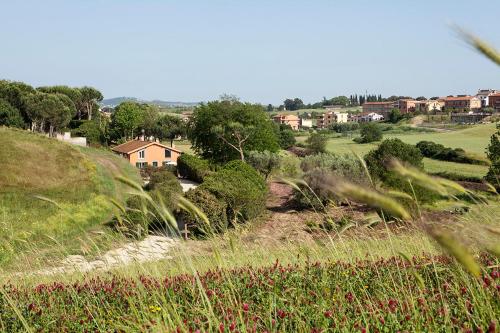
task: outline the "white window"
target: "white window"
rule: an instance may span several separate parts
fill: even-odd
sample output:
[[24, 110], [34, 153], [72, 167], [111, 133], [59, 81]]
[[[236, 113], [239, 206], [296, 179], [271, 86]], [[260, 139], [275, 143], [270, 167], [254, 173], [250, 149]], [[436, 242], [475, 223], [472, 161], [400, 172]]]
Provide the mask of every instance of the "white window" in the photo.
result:
[[139, 150], [139, 159], [144, 159], [145, 157], [145, 150], [141, 150], [140, 152]]

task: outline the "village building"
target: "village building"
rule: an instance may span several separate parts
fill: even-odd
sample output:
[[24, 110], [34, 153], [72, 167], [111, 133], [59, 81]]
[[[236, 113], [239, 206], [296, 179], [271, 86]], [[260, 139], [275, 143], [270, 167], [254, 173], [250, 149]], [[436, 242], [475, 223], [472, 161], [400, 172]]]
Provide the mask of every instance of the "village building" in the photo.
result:
[[294, 130], [298, 130], [300, 125], [300, 118], [295, 115], [291, 115], [279, 114], [273, 117], [273, 121], [279, 124], [283, 124], [288, 125]]
[[396, 107], [394, 102], [390, 101], [386, 102], [367, 102], [362, 105], [362, 108], [363, 114], [376, 113], [385, 117], [389, 117], [388, 116], [392, 110]]
[[497, 112], [500, 112], [500, 93], [495, 93], [497, 94], [493, 94], [488, 97], [488, 106], [492, 108]]
[[351, 116], [353, 122], [372, 122], [381, 121], [385, 119], [383, 115], [376, 113], [373, 112], [367, 113], [364, 112], [359, 114], [353, 115]]
[[415, 112], [424, 113], [426, 113], [436, 111], [441, 111], [445, 104], [443, 99], [439, 99], [435, 100], [415, 101]]
[[499, 90], [487, 89], [480, 89], [476, 95], [476, 97], [480, 99], [481, 103], [481, 107], [485, 107], [489, 106], [489, 97], [496, 94], [500, 93], [500, 91]]
[[398, 107], [401, 113], [402, 114], [406, 114], [415, 112], [416, 106], [416, 104], [418, 101], [411, 99], [400, 99], [398, 102]]
[[301, 122], [300, 124], [301, 128], [312, 128], [313, 126], [313, 120], [311, 119], [301, 118]]
[[323, 129], [326, 128], [335, 123], [347, 123], [348, 121], [348, 113], [332, 111], [330, 111], [322, 114], [317, 117], [317, 124], [316, 122], [317, 128]]
[[114, 147], [111, 150], [125, 158], [133, 165], [139, 168], [144, 168], [147, 166], [157, 167], [172, 164], [176, 165], [178, 158], [182, 152], [174, 147], [169, 147], [158, 142], [137, 140], [132, 140]]
[[444, 103], [445, 103], [444, 107], [446, 111], [453, 112], [475, 111], [481, 109], [481, 100], [477, 97], [465, 95], [460, 95], [455, 97], [451, 96], [444, 99]]

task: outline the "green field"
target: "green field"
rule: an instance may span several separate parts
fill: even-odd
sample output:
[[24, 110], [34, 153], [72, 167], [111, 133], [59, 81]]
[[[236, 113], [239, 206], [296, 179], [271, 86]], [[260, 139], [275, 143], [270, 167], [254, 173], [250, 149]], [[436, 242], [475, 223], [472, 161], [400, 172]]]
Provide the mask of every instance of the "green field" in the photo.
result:
[[103, 228], [102, 224], [111, 218], [113, 212], [109, 197], [123, 197], [125, 188], [114, 179], [115, 175], [121, 174], [135, 181], [139, 180], [137, 172], [127, 161], [105, 150], [77, 147], [49, 138], [25, 131], [0, 128], [0, 142], [4, 143], [0, 155], [0, 265], [8, 263], [20, 256], [28, 256], [36, 250], [37, 258], [53, 256], [50, 252], [44, 250], [58, 244], [68, 252], [85, 250], [91, 252], [93, 243], [102, 243], [105, 239], [105, 232], [110, 228]]
[[[495, 124], [481, 124], [469, 128], [452, 131], [434, 132], [425, 132], [417, 133], [413, 132], [400, 134], [384, 134], [384, 139], [391, 138], [398, 138], [407, 143], [411, 144], [415, 144], [422, 140], [433, 141], [448, 147], [457, 148], [461, 148], [474, 155], [485, 157], [485, 150], [489, 143], [490, 137], [495, 131]], [[425, 158], [424, 162], [427, 172], [453, 172], [468, 176], [483, 177], [486, 173], [488, 168], [484, 166], [440, 161]], [[328, 151], [340, 154], [347, 154], [354, 153], [363, 156], [371, 150], [375, 148], [378, 144], [357, 144], [350, 138], [344, 136], [339, 138], [332, 138], [328, 140], [327, 147]], [[301, 142], [305, 141], [306, 137], [298, 137], [297, 140]]]

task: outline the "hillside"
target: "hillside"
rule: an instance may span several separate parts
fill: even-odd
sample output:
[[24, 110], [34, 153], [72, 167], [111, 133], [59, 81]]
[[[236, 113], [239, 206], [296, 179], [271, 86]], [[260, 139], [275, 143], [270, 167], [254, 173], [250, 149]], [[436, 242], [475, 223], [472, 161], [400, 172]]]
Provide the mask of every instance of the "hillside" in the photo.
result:
[[56, 255], [52, 252], [44, 254], [44, 250], [57, 244], [69, 253], [77, 249], [92, 252], [92, 244], [105, 241], [109, 228], [103, 226], [112, 216], [112, 206], [107, 198], [114, 196], [122, 196], [124, 189], [113, 177], [119, 173], [133, 180], [139, 180], [136, 170], [124, 160], [104, 150], [76, 147], [36, 134], [21, 130], [16, 130], [0, 127], [0, 140], [3, 144], [0, 155], [0, 267], [10, 263], [20, 256], [28, 256], [35, 251], [37, 259], [42, 260], [47, 257]]
[[144, 100], [133, 97], [117, 97], [113, 98], [105, 99], [100, 103], [104, 106], [109, 106], [113, 107], [121, 103], [126, 101], [130, 101], [140, 103], [145, 103], [155, 105], [162, 107], [191, 107], [195, 106], [199, 104], [199, 102], [188, 102], [174, 101], [152, 100]]

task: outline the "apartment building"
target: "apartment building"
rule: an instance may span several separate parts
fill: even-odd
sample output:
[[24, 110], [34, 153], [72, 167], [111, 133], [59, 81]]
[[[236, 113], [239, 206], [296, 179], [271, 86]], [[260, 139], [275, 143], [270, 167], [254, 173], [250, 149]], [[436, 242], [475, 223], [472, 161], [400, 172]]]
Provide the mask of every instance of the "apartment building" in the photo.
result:
[[279, 124], [284, 124], [288, 125], [294, 130], [298, 130], [301, 122], [299, 117], [295, 115], [291, 115], [279, 114], [273, 117], [273, 121]]
[[494, 108], [496, 112], [500, 112], [500, 93], [496, 93], [488, 96], [488, 106]]
[[415, 112], [425, 113], [435, 111], [441, 111], [445, 104], [443, 99], [437, 99], [439, 100], [434, 100], [416, 101], [415, 106]]
[[487, 89], [480, 89], [476, 95], [476, 97], [480, 99], [481, 103], [481, 107], [485, 107], [489, 106], [489, 97], [496, 94], [499, 94], [500, 92], [499, 90]]
[[388, 102], [367, 102], [362, 105], [363, 111], [364, 114], [375, 113], [382, 115], [386, 118], [394, 107], [395, 109], [395, 103], [391, 101]]
[[317, 128], [328, 128], [331, 124], [338, 123], [347, 123], [348, 121], [348, 115], [347, 113], [331, 111], [329, 112], [325, 112], [325, 113], [318, 116], [317, 121]]
[[471, 111], [479, 110], [481, 107], [481, 101], [478, 97], [472, 96], [462, 95], [454, 97], [446, 97], [444, 100], [444, 107], [446, 111], [456, 112]]
[[415, 112], [416, 104], [418, 101], [411, 99], [400, 99], [398, 102], [398, 107], [401, 113], [404, 114], [411, 113]]

